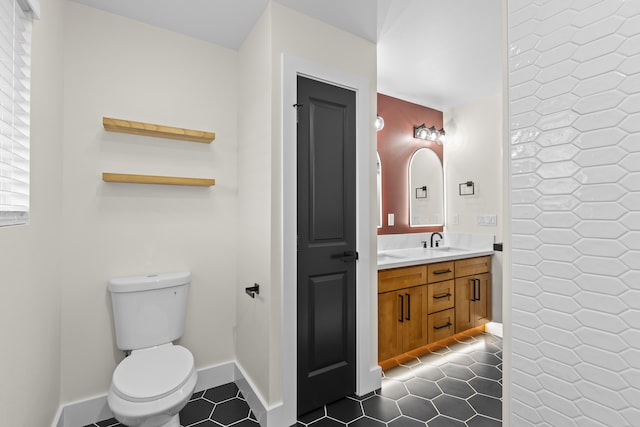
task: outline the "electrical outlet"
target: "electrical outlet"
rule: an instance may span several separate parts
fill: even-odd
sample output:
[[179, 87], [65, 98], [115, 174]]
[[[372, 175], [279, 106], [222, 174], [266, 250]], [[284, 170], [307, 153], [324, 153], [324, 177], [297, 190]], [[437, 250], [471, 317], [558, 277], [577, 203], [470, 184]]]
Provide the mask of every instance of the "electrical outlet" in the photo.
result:
[[476, 220], [477, 225], [482, 226], [497, 226], [497, 215], [495, 214], [485, 214], [481, 215], [477, 215]]

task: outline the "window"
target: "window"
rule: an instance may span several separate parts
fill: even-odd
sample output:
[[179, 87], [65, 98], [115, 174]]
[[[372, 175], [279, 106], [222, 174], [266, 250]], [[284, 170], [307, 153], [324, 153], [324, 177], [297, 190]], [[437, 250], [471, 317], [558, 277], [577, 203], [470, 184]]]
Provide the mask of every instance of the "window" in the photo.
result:
[[30, 57], [32, 17], [38, 5], [28, 0], [0, 0], [0, 226], [22, 224], [28, 222], [29, 206], [29, 160], [30, 128]]

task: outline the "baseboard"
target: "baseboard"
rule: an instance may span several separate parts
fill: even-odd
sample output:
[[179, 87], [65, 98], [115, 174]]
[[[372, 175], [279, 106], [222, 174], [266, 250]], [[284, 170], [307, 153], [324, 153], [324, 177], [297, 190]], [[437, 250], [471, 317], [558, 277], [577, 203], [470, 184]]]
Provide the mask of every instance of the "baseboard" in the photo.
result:
[[[50, 427], [76, 427], [83, 426], [107, 419], [114, 417], [108, 406], [106, 394], [73, 402], [60, 406]], [[198, 379], [195, 390], [196, 392], [219, 386], [225, 384], [238, 381], [236, 363], [232, 361], [218, 365], [200, 369], [198, 371]], [[249, 405], [253, 410], [253, 405]]]
[[495, 335], [501, 338], [503, 338], [503, 324], [501, 323], [494, 322], [490, 322], [485, 325], [485, 331], [490, 334]]
[[269, 409], [262, 396], [257, 390], [258, 390], [251, 379], [237, 362], [235, 365], [235, 382], [261, 426], [262, 427], [266, 427], [268, 417]]

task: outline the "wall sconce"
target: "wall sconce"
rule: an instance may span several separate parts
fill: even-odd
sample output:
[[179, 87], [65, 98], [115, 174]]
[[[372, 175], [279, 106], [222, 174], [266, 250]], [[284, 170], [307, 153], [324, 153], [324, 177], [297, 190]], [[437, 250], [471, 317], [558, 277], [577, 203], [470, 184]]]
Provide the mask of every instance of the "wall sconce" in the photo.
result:
[[379, 131], [383, 129], [385, 124], [384, 121], [384, 119], [379, 115], [378, 114], [375, 121], [375, 125], [376, 131]]
[[424, 123], [419, 126], [414, 126], [414, 138], [418, 139], [427, 140], [434, 142], [437, 142], [441, 144], [445, 141], [445, 131], [442, 127], [439, 131], [433, 125], [428, 129]]

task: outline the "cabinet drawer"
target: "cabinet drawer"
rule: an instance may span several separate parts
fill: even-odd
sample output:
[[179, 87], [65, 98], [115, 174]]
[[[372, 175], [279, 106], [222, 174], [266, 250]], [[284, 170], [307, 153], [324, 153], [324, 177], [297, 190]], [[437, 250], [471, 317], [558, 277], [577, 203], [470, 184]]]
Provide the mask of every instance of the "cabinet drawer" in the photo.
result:
[[425, 265], [420, 266], [404, 267], [386, 270], [382, 270], [378, 272], [378, 293], [382, 293], [415, 286], [426, 284], [427, 269]]
[[489, 272], [491, 268], [491, 256], [480, 257], [460, 260], [455, 261], [455, 269], [456, 277], [461, 277], [483, 273]]
[[430, 343], [450, 336], [454, 334], [455, 325], [454, 310], [453, 308], [434, 313], [428, 315], [427, 321], [428, 331], [428, 340]]
[[427, 309], [429, 314], [454, 307], [455, 295], [454, 296], [455, 280], [443, 281], [445, 282], [432, 283], [428, 285], [427, 294]]
[[454, 278], [454, 264], [453, 260], [448, 262], [444, 262], [429, 264], [427, 266], [428, 271], [427, 274], [427, 283], [431, 283], [449, 280]]

